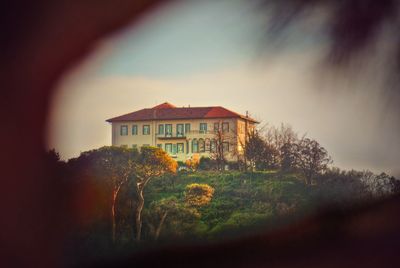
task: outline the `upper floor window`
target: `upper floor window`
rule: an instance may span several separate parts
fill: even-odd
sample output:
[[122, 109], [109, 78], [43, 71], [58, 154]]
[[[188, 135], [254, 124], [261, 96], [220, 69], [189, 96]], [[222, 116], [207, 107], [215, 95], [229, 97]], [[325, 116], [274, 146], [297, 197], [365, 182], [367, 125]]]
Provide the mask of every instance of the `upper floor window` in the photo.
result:
[[120, 130], [120, 134], [121, 136], [125, 136], [128, 135], [128, 126], [126, 125], [121, 125]]
[[222, 122], [222, 131], [225, 132], [229, 132], [229, 123], [228, 122], [224, 122], [223, 124]]
[[219, 129], [219, 122], [215, 122], [217, 123], [214, 123], [214, 131], [218, 131]]
[[133, 125], [132, 128], [132, 135], [138, 135], [138, 126], [137, 125]]
[[165, 135], [167, 136], [171, 136], [172, 134], [172, 124], [166, 124], [165, 127]]
[[177, 130], [176, 128], [177, 135], [178, 137], [182, 137], [184, 134], [184, 124], [177, 124], [176, 126]]
[[150, 125], [143, 125], [143, 135], [149, 135], [150, 133]]
[[207, 123], [200, 123], [200, 128], [199, 126], [200, 133], [206, 133], [207, 131]]
[[160, 135], [164, 135], [164, 125], [163, 124], [159, 124], [158, 127], [158, 134]]
[[191, 124], [190, 123], [186, 123], [185, 126], [185, 133], [189, 133], [191, 129]]

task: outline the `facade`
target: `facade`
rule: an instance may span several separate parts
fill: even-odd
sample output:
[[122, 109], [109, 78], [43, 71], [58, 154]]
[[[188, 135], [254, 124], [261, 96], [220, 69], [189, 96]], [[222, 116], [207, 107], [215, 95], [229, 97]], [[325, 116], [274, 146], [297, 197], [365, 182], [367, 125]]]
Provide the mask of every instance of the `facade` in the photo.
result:
[[245, 139], [246, 131], [253, 129], [258, 122], [250, 117], [241, 115], [219, 106], [209, 107], [184, 107], [180, 108], [168, 103], [164, 103], [151, 108], [147, 108], [106, 120], [112, 127], [112, 145], [131, 147], [139, 149], [143, 146], [156, 146], [161, 148], [178, 161], [184, 161], [196, 154], [200, 156], [211, 157], [216, 149], [216, 144], [221, 143], [223, 146], [224, 154], [227, 160], [232, 161], [237, 160], [239, 155], [243, 153], [243, 146]]

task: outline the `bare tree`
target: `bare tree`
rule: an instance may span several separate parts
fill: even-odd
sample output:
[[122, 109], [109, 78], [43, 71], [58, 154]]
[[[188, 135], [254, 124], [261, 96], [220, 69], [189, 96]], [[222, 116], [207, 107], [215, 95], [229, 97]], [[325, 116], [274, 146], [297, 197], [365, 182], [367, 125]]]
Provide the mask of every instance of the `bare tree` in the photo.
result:
[[278, 155], [278, 152], [273, 145], [266, 140], [265, 137], [261, 136], [258, 130], [252, 129], [246, 136], [246, 141], [244, 151], [245, 155], [245, 159], [248, 160], [251, 169], [263, 170], [267, 169], [276, 168], [277, 166], [276, 160]]
[[328, 164], [332, 163], [331, 157], [328, 154], [327, 150], [323, 147], [316, 141], [308, 138], [303, 138], [293, 145], [294, 151], [294, 155], [293, 153], [296, 168], [298, 168], [304, 176], [306, 184], [310, 185], [317, 175], [322, 173], [328, 168]]
[[227, 163], [227, 159], [228, 155], [232, 156], [236, 156], [238, 153], [237, 148], [238, 144], [237, 137], [237, 133], [232, 129], [223, 129], [221, 122], [215, 127], [213, 133], [214, 133], [213, 137], [210, 142], [210, 154], [212, 159], [215, 160], [217, 170], [223, 170], [226, 163]]
[[264, 140], [267, 146], [267, 150], [269, 151], [270, 162], [272, 167], [279, 168], [284, 171], [288, 171], [293, 170], [295, 165], [294, 152], [294, 146], [298, 140], [298, 133], [294, 132], [291, 126], [286, 124], [281, 123], [280, 127], [269, 126], [264, 126], [263, 130], [264, 134]]

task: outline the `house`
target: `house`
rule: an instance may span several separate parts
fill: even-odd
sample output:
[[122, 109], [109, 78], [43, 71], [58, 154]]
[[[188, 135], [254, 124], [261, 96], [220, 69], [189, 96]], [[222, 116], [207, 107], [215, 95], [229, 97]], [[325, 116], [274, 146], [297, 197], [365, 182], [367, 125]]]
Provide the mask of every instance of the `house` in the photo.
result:
[[232, 161], [237, 160], [239, 155], [243, 154], [243, 146], [246, 135], [258, 122], [252, 118], [237, 113], [220, 106], [204, 107], [178, 107], [166, 102], [151, 108], [147, 108], [106, 120], [112, 125], [112, 146], [123, 146], [137, 148], [144, 146], [156, 146], [163, 149], [174, 158], [177, 160], [184, 161], [196, 154], [203, 156], [209, 157], [216, 153], [216, 148], [223, 148], [223, 153], [226, 159]]

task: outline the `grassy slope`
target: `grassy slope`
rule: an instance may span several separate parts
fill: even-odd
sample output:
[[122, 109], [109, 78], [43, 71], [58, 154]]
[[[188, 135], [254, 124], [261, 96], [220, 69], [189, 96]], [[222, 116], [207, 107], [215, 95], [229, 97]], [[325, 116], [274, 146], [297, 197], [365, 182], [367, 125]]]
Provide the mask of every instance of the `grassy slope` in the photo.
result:
[[206, 238], [216, 237], [225, 234], [237, 233], [238, 230], [254, 230], [254, 226], [260, 225], [274, 227], [285, 222], [289, 222], [288, 217], [300, 216], [312, 210], [314, 202], [315, 192], [310, 186], [306, 186], [295, 174], [281, 174], [273, 172], [266, 172], [246, 173], [234, 171], [224, 172], [199, 171], [192, 173], [181, 173], [174, 177], [155, 180], [150, 184], [145, 193], [147, 207], [152, 201], [176, 195], [178, 199], [183, 200], [186, 185], [193, 183], [207, 183], [215, 189], [214, 196], [210, 204], [200, 209], [202, 227], [199, 235]]

